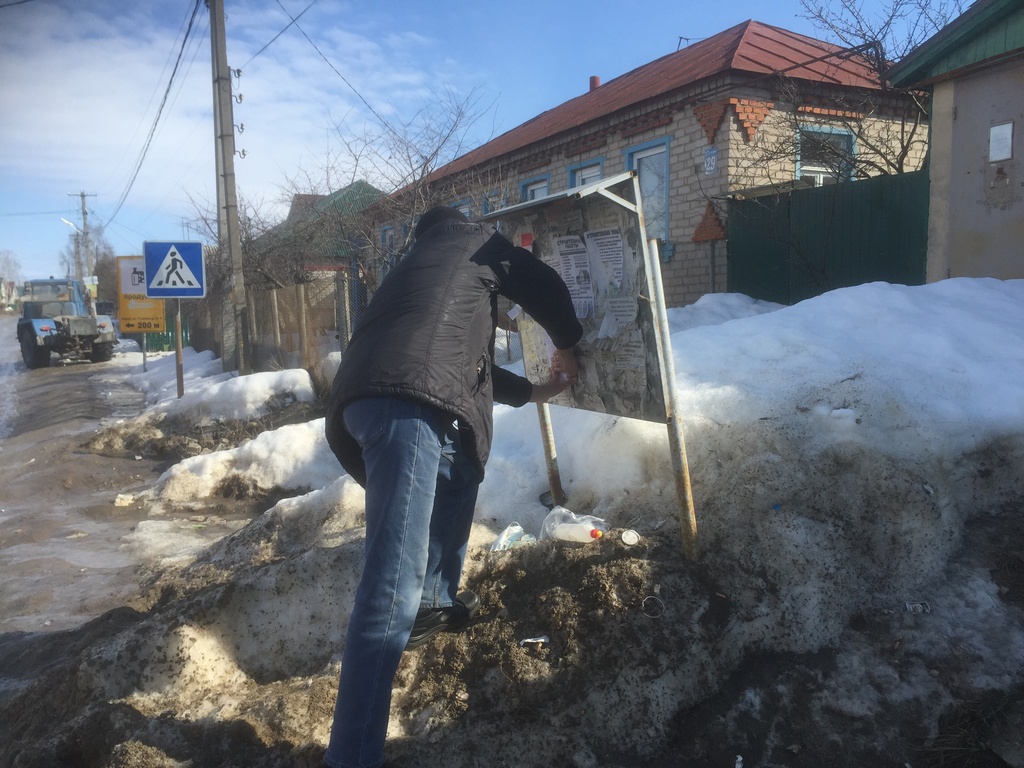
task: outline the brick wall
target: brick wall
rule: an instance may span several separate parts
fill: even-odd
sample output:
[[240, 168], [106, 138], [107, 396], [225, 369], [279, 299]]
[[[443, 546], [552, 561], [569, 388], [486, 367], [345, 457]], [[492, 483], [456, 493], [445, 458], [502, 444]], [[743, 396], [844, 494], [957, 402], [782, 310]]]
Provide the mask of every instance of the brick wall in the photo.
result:
[[[508, 204], [517, 204], [521, 182], [549, 174], [549, 192], [565, 191], [570, 186], [570, 166], [601, 161], [605, 178], [626, 171], [627, 150], [647, 142], [669, 139], [669, 175], [668, 240], [675, 252], [661, 264], [667, 304], [674, 307], [691, 303], [710, 291], [727, 291], [727, 195], [757, 186], [787, 183], [794, 179], [796, 160], [794, 138], [800, 124], [812, 122], [828, 125], [850, 120], [878, 122], [876, 138], [887, 131], [893, 117], [882, 113], [867, 116], [853, 109], [840, 109], [824, 89], [803, 95], [799, 104], [785, 101], [764, 87], [734, 86], [726, 78], [702, 84], [701, 88], [653, 100], [645, 105], [589, 123], [575, 135], [563, 136], [531, 146], [489, 167], [484, 185], [478, 173], [469, 173], [452, 186], [455, 199], [473, 198], [473, 214], [480, 215], [482, 197], [500, 187]], [[705, 149], [717, 149], [717, 173], [705, 174]], [[918, 167], [926, 146], [915, 147], [910, 161]]]

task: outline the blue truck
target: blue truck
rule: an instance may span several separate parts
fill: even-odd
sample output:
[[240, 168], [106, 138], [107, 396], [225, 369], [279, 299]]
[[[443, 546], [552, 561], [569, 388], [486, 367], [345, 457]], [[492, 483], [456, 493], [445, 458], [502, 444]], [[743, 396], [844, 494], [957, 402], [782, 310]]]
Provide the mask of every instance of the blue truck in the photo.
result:
[[92, 297], [82, 282], [77, 280], [52, 278], [25, 281], [22, 294], [22, 315], [17, 324], [17, 335], [26, 367], [32, 369], [50, 366], [53, 354], [60, 359], [87, 359], [93, 362], [108, 362], [113, 354], [113, 347], [117, 343], [114, 324], [108, 315], [97, 315]]

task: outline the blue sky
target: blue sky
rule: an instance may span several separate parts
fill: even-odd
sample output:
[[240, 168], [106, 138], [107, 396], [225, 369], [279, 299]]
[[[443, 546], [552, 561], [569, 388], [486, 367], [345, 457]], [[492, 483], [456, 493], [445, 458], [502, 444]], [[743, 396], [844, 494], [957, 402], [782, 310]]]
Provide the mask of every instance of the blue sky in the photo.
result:
[[[342, 186], [344, 179], [327, 171], [344, 152], [343, 136], [361, 136], [371, 115], [366, 103], [387, 120], [405, 121], [448, 89], [463, 98], [474, 92], [480, 116], [467, 139], [473, 146], [587, 90], [591, 74], [606, 81], [677, 49], [681, 38], [700, 40], [750, 18], [816, 37], [827, 37], [805, 20], [799, 0], [725, 0], [715, 3], [651, 0], [639, 5], [601, 0], [586, 3], [459, 1], [380, 0], [376, 3], [317, 0], [297, 22], [316, 47], [293, 25], [273, 40], [289, 23], [284, 7], [295, 17], [311, 4], [306, 0], [226, 0], [228, 65], [242, 73], [233, 85], [243, 100], [234, 106], [237, 148], [246, 152], [235, 164], [238, 192], [270, 218], [283, 219], [291, 193]], [[0, 0], [0, 252], [9, 251], [20, 264], [23, 278], [60, 273], [59, 255], [75, 232], [62, 218], [82, 227], [79, 192], [85, 192], [90, 226], [101, 223], [117, 255], [141, 254], [144, 240], [199, 239], [184, 223], [215, 202], [214, 140], [208, 12], [202, 3], [158, 123], [152, 128], [196, 0], [29, 0]], [[882, 0], [864, 0], [867, 8], [882, 6]]]

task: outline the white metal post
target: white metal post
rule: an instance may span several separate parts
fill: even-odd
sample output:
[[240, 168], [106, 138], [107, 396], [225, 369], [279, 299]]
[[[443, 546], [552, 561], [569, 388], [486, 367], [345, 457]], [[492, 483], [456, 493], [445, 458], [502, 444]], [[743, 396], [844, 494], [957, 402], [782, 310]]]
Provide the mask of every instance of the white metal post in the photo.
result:
[[696, 520], [682, 426], [679, 419], [675, 388], [675, 374], [660, 266], [660, 257], [656, 239], [650, 239], [648, 243], [646, 267], [650, 276], [654, 294], [652, 298], [658, 330], [658, 342], [662, 356], [661, 365], [667, 420], [668, 436], [680, 508], [680, 522], [684, 552], [687, 558], [695, 560], [699, 555]]

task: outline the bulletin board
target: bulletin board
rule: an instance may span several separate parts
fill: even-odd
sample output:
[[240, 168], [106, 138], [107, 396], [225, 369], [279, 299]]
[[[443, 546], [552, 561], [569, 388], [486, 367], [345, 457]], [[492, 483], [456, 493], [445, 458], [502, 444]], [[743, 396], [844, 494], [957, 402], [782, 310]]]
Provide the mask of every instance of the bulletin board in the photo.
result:
[[[648, 275], [646, 236], [641, 212], [636, 203], [637, 186], [632, 172], [582, 188], [496, 211], [486, 218], [496, 219], [503, 235], [555, 269], [569, 288], [584, 334], [576, 349], [580, 376], [577, 385], [549, 401], [554, 404], [662, 423], [667, 421], [665, 386], [652, 286]], [[544, 330], [527, 315], [518, 318], [527, 378], [536, 383], [546, 381], [553, 346]]]
[[[682, 430], [675, 401], [674, 366], [656, 242], [647, 240], [637, 175], [633, 171], [589, 185], [495, 211], [483, 218], [497, 221], [500, 233], [555, 269], [568, 286], [584, 333], [575, 351], [580, 374], [576, 385], [549, 401], [554, 404], [666, 424], [677, 489], [684, 554], [692, 560], [698, 557], [696, 519]], [[518, 317], [526, 376], [535, 383], [547, 381], [553, 346], [543, 328], [528, 316]], [[553, 431], [547, 403], [537, 404], [548, 469], [551, 501], [561, 504], [565, 497], [558, 471]]]

